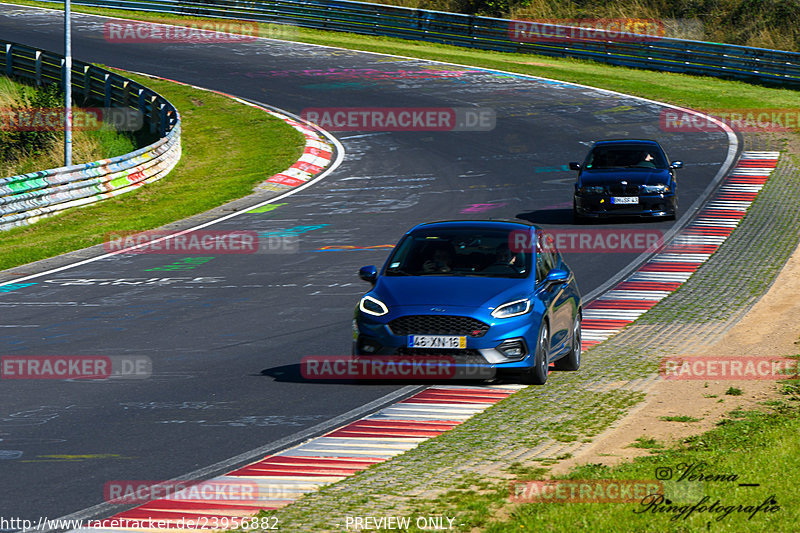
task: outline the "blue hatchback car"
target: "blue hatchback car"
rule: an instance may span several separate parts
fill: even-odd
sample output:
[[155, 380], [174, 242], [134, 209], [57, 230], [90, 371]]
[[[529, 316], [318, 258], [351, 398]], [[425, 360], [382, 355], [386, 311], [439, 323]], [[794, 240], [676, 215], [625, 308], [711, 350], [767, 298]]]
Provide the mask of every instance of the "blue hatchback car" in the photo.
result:
[[581, 355], [581, 297], [573, 274], [556, 249], [537, 226], [521, 221], [467, 220], [426, 223], [414, 227], [403, 236], [379, 272], [375, 266], [363, 266], [359, 272], [361, 278], [373, 284], [373, 288], [362, 297], [355, 310], [353, 355], [386, 356], [449, 356], [458, 365], [476, 365], [490, 368], [502, 375], [514, 375], [526, 383], [545, 384], [551, 362], [559, 370], [579, 370]]

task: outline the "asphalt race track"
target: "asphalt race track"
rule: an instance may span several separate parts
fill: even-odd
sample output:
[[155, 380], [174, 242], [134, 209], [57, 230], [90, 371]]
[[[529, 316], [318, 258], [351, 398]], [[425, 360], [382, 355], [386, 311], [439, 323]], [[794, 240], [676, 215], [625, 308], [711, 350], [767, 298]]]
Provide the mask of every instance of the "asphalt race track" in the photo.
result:
[[[583, 158], [590, 142], [604, 138], [639, 137], [659, 139], [672, 159], [684, 160], [685, 168], [679, 171], [680, 217], [698, 199], [725, 162], [730, 144], [725, 133], [674, 133], [660, 130], [658, 104], [587, 88], [472, 68], [269, 40], [231, 44], [151, 44], [106, 42], [102, 28], [107, 19], [76, 14], [73, 23], [73, 56], [82, 60], [153, 74], [263, 102], [297, 114], [308, 108], [352, 107], [479, 108], [494, 111], [497, 125], [489, 131], [335, 132], [345, 149], [345, 162], [323, 181], [286, 199], [273, 211], [245, 214], [207, 229], [298, 233], [300, 252], [287, 254], [219, 254], [188, 272], [146, 271], [176, 261], [184, 256], [151, 254], [118, 256], [31, 280], [36, 284], [0, 295], [0, 355], [89, 355], [149, 357], [154, 367], [151, 379], [106, 381], [4, 380], [0, 383], [0, 460], [4, 514], [30, 519], [68, 515], [103, 502], [103, 485], [110, 480], [164, 480], [192, 472], [291, 436], [402, 389], [407, 385], [304, 382], [296, 366], [304, 355], [349, 355], [353, 306], [368, 286], [356, 277], [358, 266], [382, 263], [388, 250], [408, 228], [422, 221], [457, 218], [525, 218], [549, 228], [571, 228], [571, 194], [574, 175], [562, 165]], [[0, 34], [5, 39], [58, 52], [63, 50], [63, 17], [57, 12], [0, 5]], [[638, 254], [567, 254], [583, 294], [588, 294], [626, 267]], [[669, 230], [673, 221], [606, 223], [595, 228]]]

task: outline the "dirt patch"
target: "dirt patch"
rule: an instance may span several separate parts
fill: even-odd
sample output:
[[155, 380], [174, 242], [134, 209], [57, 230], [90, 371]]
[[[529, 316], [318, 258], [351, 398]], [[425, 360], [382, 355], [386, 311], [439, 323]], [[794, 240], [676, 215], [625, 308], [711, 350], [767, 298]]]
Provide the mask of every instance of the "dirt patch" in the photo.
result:
[[[564, 474], [576, 465], [598, 463], [611, 466], [650, 453], [647, 449], [629, 447], [641, 437], [650, 438], [669, 445], [711, 429], [731, 411], [737, 408], [758, 410], [760, 402], [779, 396], [775, 382], [766, 380], [762, 381], [684, 381], [664, 380], [657, 383], [647, 394], [647, 399], [613, 429], [598, 437], [592, 445], [580, 453], [551, 467], [550, 474]], [[699, 346], [694, 351], [675, 355], [712, 357], [717, 356], [786, 356], [800, 354], [800, 324], [797, 320], [800, 311], [800, 247], [793, 254], [766, 295], [760, 299], [745, 317], [714, 343]], [[701, 420], [694, 422], [665, 421], [661, 417], [688, 416]], [[743, 394], [736, 396], [725, 394], [730, 387], [739, 388]]]

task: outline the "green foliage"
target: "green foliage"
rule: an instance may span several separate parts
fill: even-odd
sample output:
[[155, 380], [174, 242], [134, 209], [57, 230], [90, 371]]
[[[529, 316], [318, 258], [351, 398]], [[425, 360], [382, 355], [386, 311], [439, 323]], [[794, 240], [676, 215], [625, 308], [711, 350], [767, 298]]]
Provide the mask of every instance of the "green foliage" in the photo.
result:
[[50, 85], [45, 87], [35, 88], [20, 88], [13, 104], [6, 109], [7, 116], [11, 118], [6, 121], [6, 126], [0, 130], [0, 161], [10, 161], [31, 156], [35, 158], [51, 148], [57, 141], [59, 131], [53, 130], [31, 129], [27, 130], [20, 127], [14, 127], [18, 117], [30, 117], [39, 112], [52, 110], [63, 106], [61, 92], [57, 85]]
[[105, 122], [99, 129], [87, 132], [99, 142], [102, 152], [106, 158], [110, 158], [126, 154], [137, 150], [137, 143], [131, 133], [125, 132], [117, 132], [113, 127]]

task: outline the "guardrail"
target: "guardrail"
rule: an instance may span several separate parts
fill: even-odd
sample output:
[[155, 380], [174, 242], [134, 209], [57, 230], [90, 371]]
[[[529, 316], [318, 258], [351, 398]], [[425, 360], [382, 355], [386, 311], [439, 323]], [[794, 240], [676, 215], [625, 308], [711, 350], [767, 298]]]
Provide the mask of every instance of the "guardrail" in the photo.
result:
[[[216, 0], [194, 1], [158, 0], [73, 0], [73, 4], [99, 7], [185, 15], [281, 23], [310, 28], [395, 37], [507, 52], [528, 52], [550, 56], [588, 59], [609, 64], [656, 70], [734, 78], [750, 81], [771, 82], [789, 86], [800, 86], [800, 53], [652, 36], [641, 39], [618, 39], [610, 32], [599, 32], [609, 38], [587, 40], [530, 36], [531, 23], [509, 20], [341, 0], [274, 0], [264, 1]], [[557, 32], [563, 30], [565, 26], [538, 24], [537, 31]], [[55, 0], [42, 0], [47, 2], [62, 3]]]
[[[150, 89], [111, 71], [80, 61], [73, 61], [72, 70], [73, 96], [88, 102], [98, 102], [107, 108], [112, 107], [136, 110], [143, 115], [145, 125], [149, 124], [150, 131], [159, 135], [160, 139], [148, 146], [130, 153], [109, 159], [8, 177], [0, 179], [0, 231], [32, 223], [43, 217], [64, 209], [80, 206], [125, 193], [164, 177], [180, 159], [181, 151], [179, 113], [171, 103]], [[62, 83], [63, 56], [23, 45], [0, 40], [0, 68], [4, 67], [6, 75], [30, 80], [39, 85]]]

